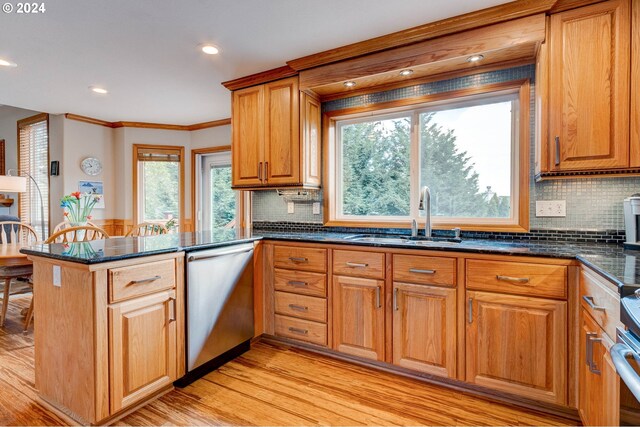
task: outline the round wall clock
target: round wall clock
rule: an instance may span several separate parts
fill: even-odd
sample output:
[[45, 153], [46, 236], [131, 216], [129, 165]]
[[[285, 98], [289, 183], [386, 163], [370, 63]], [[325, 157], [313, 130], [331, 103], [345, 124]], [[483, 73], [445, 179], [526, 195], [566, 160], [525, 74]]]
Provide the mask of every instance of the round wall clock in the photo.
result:
[[100, 161], [96, 158], [92, 157], [88, 157], [83, 159], [81, 163], [81, 168], [84, 173], [88, 175], [93, 176], [100, 174], [102, 170], [102, 165]]

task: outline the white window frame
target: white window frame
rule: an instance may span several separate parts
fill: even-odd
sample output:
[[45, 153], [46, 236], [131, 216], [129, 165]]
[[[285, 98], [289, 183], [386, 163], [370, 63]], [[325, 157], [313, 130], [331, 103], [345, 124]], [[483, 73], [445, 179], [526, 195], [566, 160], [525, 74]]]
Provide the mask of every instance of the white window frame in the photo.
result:
[[[437, 228], [448, 228], [452, 226], [459, 226], [464, 229], [470, 229], [504, 231], [528, 231], [529, 222], [528, 195], [529, 153], [529, 80], [503, 83], [474, 89], [471, 94], [440, 94], [430, 101], [412, 102], [408, 101], [399, 107], [380, 108], [364, 107], [366, 111], [347, 114], [333, 113], [325, 114], [325, 128], [330, 130], [325, 137], [327, 166], [325, 175], [325, 189], [327, 190], [328, 208], [325, 212], [325, 225], [393, 227], [409, 227], [413, 218], [423, 225], [425, 220], [418, 210], [420, 177], [419, 138], [419, 117], [422, 113], [512, 100], [514, 108], [512, 108], [511, 179], [510, 218], [446, 217], [432, 216], [432, 223]], [[410, 216], [366, 216], [344, 215], [342, 211], [342, 168], [341, 143], [342, 126], [361, 122], [402, 117], [412, 114], [412, 121], [410, 161]]]

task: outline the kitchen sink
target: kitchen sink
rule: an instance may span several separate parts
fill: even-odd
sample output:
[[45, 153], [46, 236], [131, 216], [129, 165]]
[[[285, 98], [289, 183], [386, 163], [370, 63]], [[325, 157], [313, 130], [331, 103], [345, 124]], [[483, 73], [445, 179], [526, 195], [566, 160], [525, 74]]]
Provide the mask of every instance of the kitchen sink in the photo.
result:
[[408, 246], [450, 246], [457, 245], [462, 242], [458, 239], [438, 237], [427, 239], [423, 237], [412, 238], [393, 235], [386, 236], [382, 235], [354, 235], [343, 238], [346, 240], [368, 243], [405, 244]]

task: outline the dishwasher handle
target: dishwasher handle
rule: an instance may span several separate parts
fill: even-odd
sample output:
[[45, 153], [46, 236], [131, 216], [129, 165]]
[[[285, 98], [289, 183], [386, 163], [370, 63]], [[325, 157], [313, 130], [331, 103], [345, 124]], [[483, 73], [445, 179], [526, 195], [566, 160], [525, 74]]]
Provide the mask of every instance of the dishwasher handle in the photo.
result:
[[253, 251], [254, 249], [252, 245], [251, 247], [247, 248], [231, 249], [227, 251], [222, 251], [208, 254], [198, 255], [191, 255], [186, 259], [190, 262], [204, 260], [228, 255], [239, 254]]
[[611, 347], [610, 354], [614, 365], [618, 374], [627, 386], [636, 399], [640, 400], [640, 377], [628, 361], [628, 357], [631, 356], [637, 361], [637, 357], [632, 349], [628, 345], [621, 343], [617, 343]]

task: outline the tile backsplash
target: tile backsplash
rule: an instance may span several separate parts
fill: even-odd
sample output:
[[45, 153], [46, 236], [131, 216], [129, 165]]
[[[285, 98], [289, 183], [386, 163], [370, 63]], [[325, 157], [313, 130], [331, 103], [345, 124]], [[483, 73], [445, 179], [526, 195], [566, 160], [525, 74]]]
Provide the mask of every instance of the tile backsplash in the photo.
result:
[[[532, 82], [531, 111], [531, 143], [530, 226], [532, 230], [624, 230], [622, 199], [636, 193], [640, 193], [640, 177], [593, 178], [567, 179], [545, 181], [536, 183], [533, 177], [534, 145], [534, 106], [535, 66], [529, 65], [509, 69], [490, 72], [382, 92], [331, 101], [323, 104], [323, 111], [332, 111], [340, 109], [389, 101], [399, 99], [449, 91], [482, 85], [526, 78], [530, 78]], [[287, 213], [287, 205], [274, 189], [255, 192], [253, 198], [253, 220], [259, 222], [323, 223], [322, 206], [320, 215], [312, 213], [312, 203], [296, 203], [294, 214]], [[566, 217], [535, 217], [535, 202], [545, 200], [566, 200]]]

